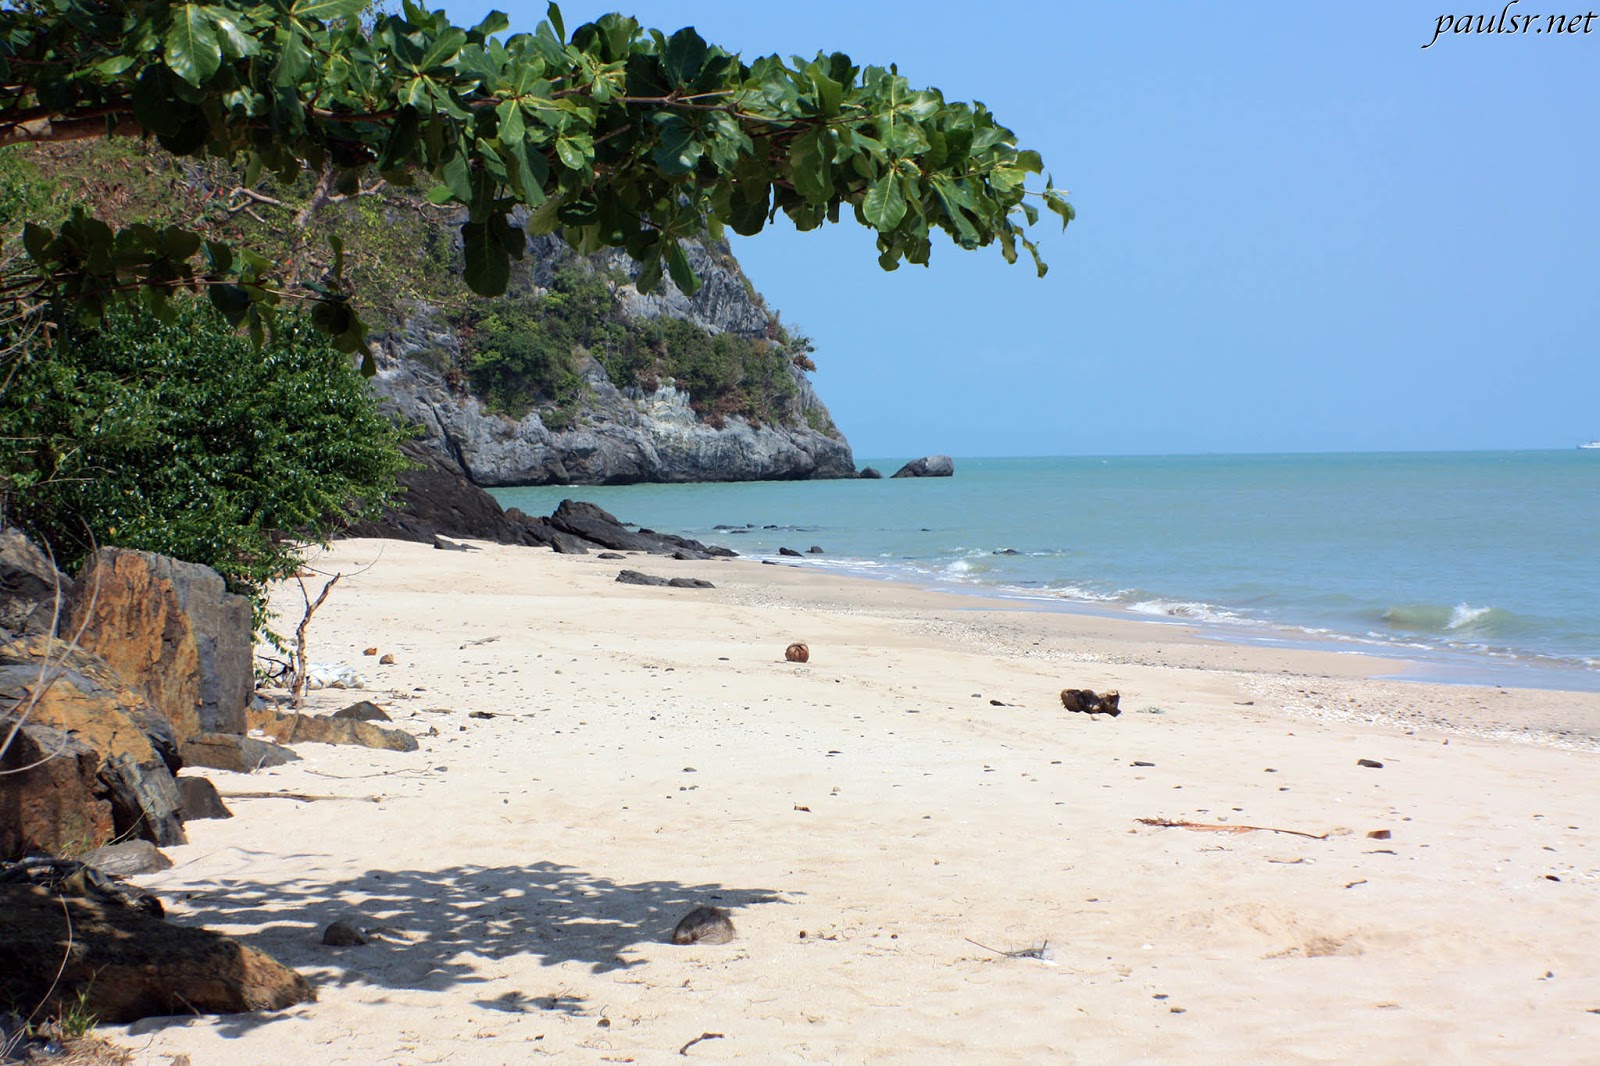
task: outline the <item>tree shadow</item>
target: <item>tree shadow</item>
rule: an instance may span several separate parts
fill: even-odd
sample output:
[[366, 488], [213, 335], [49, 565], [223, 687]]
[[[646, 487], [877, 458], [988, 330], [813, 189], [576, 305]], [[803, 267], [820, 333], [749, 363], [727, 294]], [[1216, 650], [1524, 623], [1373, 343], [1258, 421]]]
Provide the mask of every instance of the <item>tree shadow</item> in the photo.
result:
[[[494, 981], [480, 961], [528, 955], [547, 968], [578, 961], [596, 975], [646, 964], [628, 953], [645, 944], [669, 942], [676, 922], [695, 907], [709, 903], [735, 911], [758, 904], [787, 902], [776, 891], [668, 881], [621, 883], [549, 861], [517, 866], [458, 866], [437, 870], [373, 870], [338, 881], [308, 878], [268, 883], [222, 876], [208, 882], [164, 885], [160, 894], [182, 897], [171, 920], [190, 925], [245, 927], [236, 937], [293, 968], [321, 971], [312, 984], [323, 987], [350, 984], [433, 991]], [[583, 1013], [583, 998], [564, 995], [538, 998], [512, 994], [477, 999], [479, 1006], [511, 1012], [542, 1010]], [[366, 945], [333, 948], [320, 942], [327, 924], [345, 918], [368, 936]], [[232, 1015], [214, 1020], [224, 1035], [236, 1035], [283, 1015]], [[174, 1021], [150, 1019], [135, 1027], [144, 1032]]]
[[697, 905], [712, 904], [731, 909], [784, 901], [777, 891], [666, 881], [620, 883], [556, 863], [539, 862], [518, 866], [459, 866], [438, 870], [374, 870], [343, 880], [298, 879], [266, 884], [226, 877], [188, 889], [179, 920], [187, 924], [243, 926], [255, 929], [241, 938], [293, 967], [339, 967], [346, 961], [360, 968], [360, 947], [332, 948], [320, 943], [322, 930], [335, 919], [353, 917], [357, 926], [371, 931], [371, 945], [387, 944], [399, 949], [381, 971], [361, 972], [360, 980], [402, 988], [433, 989], [482, 980], [461, 954], [489, 959], [528, 954], [548, 967], [578, 961], [597, 974], [641, 964], [623, 955], [640, 944], [668, 942], [676, 922]]

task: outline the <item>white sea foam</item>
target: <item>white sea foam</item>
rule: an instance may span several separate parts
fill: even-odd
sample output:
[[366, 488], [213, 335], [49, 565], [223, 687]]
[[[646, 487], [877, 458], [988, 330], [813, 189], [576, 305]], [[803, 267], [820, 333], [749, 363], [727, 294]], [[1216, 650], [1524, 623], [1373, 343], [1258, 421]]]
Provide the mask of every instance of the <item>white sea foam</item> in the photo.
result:
[[1445, 628], [1449, 630], [1455, 630], [1474, 627], [1478, 623], [1489, 620], [1495, 612], [1494, 607], [1474, 607], [1462, 602], [1453, 609]]
[[1136, 613], [1209, 622], [1239, 623], [1249, 621], [1238, 613], [1210, 604], [1199, 602], [1187, 602], [1152, 599], [1129, 604], [1128, 609]]

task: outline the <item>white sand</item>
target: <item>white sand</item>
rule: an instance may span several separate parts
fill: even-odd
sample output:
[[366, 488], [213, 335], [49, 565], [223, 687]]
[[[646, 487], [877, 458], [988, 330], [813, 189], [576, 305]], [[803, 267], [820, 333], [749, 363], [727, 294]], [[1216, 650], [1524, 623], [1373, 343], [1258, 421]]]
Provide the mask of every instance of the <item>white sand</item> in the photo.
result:
[[[622, 1062], [1596, 1062], [1600, 1043], [1600, 696], [1364, 681], [1397, 668], [1377, 659], [1205, 643], [1180, 626], [1051, 614], [794, 568], [634, 557], [626, 564], [502, 546], [461, 554], [390, 541], [345, 541], [315, 564], [347, 575], [311, 624], [313, 659], [348, 662], [372, 679], [371, 692], [315, 692], [314, 711], [370, 696], [423, 741], [417, 754], [301, 744], [302, 762], [252, 775], [209, 774], [224, 792], [286, 791], [347, 799], [231, 799], [235, 819], [192, 823], [173, 870], [147, 879], [176, 919], [231, 931], [309, 975], [320, 999], [277, 1015], [145, 1020], [120, 1036], [142, 1063], [232, 1064]], [[674, 922], [702, 902], [729, 908], [740, 935], [727, 946], [672, 946]], [[1108, 720], [1064, 713], [1056, 696], [1066, 686], [1121, 690], [1125, 714]], [[712, 579], [715, 591], [639, 588], [614, 583], [619, 566]], [[322, 947], [322, 927], [342, 915], [385, 930], [364, 947]], [[1145, 827], [1140, 817], [1290, 829], [1329, 837]], [[791, 639], [810, 643], [809, 665], [782, 661]], [[397, 656], [392, 667], [360, 654], [368, 645]]]

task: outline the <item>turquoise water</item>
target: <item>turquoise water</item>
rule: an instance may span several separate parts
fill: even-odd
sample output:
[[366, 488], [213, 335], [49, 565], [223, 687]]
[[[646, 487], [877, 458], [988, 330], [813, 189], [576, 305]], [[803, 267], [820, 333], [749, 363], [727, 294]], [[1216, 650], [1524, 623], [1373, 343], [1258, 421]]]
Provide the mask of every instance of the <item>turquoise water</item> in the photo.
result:
[[[503, 504], [546, 515], [565, 497], [593, 500], [623, 520], [727, 545], [746, 555], [773, 557], [780, 546], [826, 552], [787, 562], [1020, 597], [1041, 607], [1117, 612], [1195, 624], [1242, 641], [1325, 645], [1413, 659], [1427, 677], [1600, 690], [1600, 452], [1561, 452], [958, 459], [954, 478], [680, 485], [550, 487], [496, 490]], [[899, 460], [871, 463], [892, 472]]]

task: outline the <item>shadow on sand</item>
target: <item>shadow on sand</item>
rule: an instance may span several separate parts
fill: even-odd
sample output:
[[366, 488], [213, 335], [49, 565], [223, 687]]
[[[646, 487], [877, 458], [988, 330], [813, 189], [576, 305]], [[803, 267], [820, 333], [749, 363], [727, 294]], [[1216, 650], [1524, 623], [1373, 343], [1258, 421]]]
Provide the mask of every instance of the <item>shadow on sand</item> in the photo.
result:
[[[460, 866], [437, 870], [373, 870], [345, 880], [297, 880], [265, 884], [229, 877], [189, 887], [173, 919], [184, 924], [234, 928], [240, 939], [294, 968], [323, 972], [313, 983], [322, 986], [359, 982], [373, 986], [434, 991], [492, 980], [479, 971], [478, 960], [530, 955], [545, 967], [578, 961], [597, 974], [645, 964], [626, 955], [643, 944], [669, 942], [676, 922], [697, 905], [712, 904], [734, 911], [756, 904], [784, 902], [776, 891], [665, 881], [624, 884], [555, 863], [538, 862], [525, 865], [492, 867]], [[321, 944], [322, 929], [342, 917], [370, 933], [365, 946], [331, 947]], [[529, 1009], [582, 1010], [581, 1002], [519, 1003], [496, 997], [477, 1001], [481, 1006], [517, 1011]], [[238, 1015], [215, 1019], [222, 1028], [243, 1031], [282, 1015]]]

